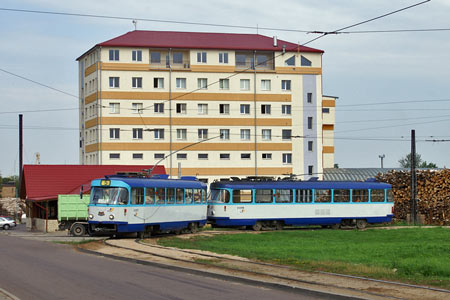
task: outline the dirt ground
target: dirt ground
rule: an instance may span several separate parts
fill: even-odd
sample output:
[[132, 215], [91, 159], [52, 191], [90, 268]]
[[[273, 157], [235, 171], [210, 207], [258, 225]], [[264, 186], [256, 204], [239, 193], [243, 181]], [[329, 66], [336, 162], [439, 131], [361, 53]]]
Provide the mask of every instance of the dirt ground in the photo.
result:
[[[79, 247], [107, 255], [125, 257], [150, 263], [154, 263], [164, 266], [175, 266], [179, 268], [204, 272], [205, 276], [212, 275], [221, 276], [225, 279], [231, 277], [267, 283], [288, 288], [299, 288], [325, 292], [329, 293], [366, 299], [433, 299], [437, 300], [450, 299], [450, 292], [434, 290], [405, 285], [400, 285], [374, 280], [368, 280], [347, 276], [342, 276], [326, 273], [301, 271], [296, 269], [270, 264], [255, 264], [245, 258], [219, 254], [196, 250], [181, 251], [177, 249], [157, 245], [157, 238], [147, 239], [139, 243], [130, 239], [112, 239], [104, 242], [98, 241], [81, 245]], [[233, 232], [208, 232], [180, 235], [181, 238], [189, 238], [199, 235], [226, 234], [233, 234]]]

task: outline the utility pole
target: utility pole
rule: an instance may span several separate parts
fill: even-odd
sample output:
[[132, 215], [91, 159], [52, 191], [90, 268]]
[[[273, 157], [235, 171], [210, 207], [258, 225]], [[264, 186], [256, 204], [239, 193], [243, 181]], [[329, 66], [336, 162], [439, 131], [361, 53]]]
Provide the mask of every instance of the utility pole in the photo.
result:
[[411, 130], [411, 213], [410, 211], [411, 218], [411, 222], [414, 224], [418, 223], [417, 222], [417, 208], [416, 189], [417, 185], [416, 174], [416, 157], [415, 136], [415, 130]]
[[385, 154], [381, 154], [383, 155], [379, 155], [379, 157], [381, 160], [381, 168], [383, 168], [383, 159], [385, 158]]
[[21, 190], [20, 192], [21, 186], [22, 177], [23, 161], [23, 115], [21, 114], [19, 114], [19, 183], [17, 191], [18, 191], [18, 197], [20, 197], [20, 196]]

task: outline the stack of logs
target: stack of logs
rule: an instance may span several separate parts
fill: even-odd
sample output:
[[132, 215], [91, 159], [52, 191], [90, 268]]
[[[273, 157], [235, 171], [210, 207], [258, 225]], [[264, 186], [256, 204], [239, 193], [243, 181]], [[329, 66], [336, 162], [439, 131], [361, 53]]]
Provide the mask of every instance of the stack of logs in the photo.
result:
[[[450, 225], [450, 169], [445, 169], [441, 170], [416, 170], [417, 186], [417, 193], [418, 213], [424, 216], [426, 224], [443, 225]], [[411, 175], [410, 171], [391, 171], [384, 174], [378, 174], [377, 180], [391, 184], [393, 188], [394, 198], [394, 218], [401, 220], [407, 220], [407, 215], [411, 213]]]

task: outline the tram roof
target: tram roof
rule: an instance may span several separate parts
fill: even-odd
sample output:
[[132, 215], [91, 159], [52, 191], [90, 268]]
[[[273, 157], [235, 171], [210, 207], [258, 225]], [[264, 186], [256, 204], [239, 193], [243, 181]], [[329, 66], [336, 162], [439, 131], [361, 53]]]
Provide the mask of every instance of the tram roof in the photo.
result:
[[[196, 180], [171, 179], [147, 178], [130, 178], [112, 177], [107, 178], [111, 181], [113, 186], [114, 181], [119, 181], [125, 183], [131, 187], [154, 187], [158, 188], [162, 187], [171, 188], [206, 188], [207, 186], [206, 184], [200, 181]], [[98, 179], [99, 181], [102, 179]]]
[[390, 184], [378, 182], [362, 182], [340, 181], [265, 181], [261, 182], [247, 181], [220, 181], [211, 184], [211, 189], [215, 187], [237, 189], [251, 189], [255, 188], [260, 189], [380, 189], [391, 188]]

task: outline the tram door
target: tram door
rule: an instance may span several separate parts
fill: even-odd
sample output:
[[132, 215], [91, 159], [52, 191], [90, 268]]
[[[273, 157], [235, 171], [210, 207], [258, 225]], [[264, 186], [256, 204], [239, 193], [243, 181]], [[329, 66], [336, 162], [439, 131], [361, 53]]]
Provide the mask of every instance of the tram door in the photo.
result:
[[145, 218], [144, 211], [144, 188], [131, 188], [129, 213], [128, 216], [128, 222], [129, 224], [133, 224], [144, 223]]

